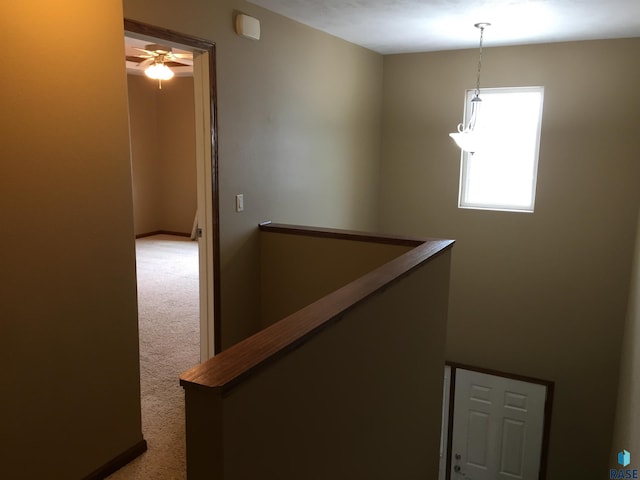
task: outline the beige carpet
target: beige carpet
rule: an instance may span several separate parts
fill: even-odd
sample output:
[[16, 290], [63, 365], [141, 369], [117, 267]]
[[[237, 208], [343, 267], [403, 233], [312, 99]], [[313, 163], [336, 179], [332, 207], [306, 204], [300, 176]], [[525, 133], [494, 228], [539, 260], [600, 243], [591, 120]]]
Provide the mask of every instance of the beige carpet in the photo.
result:
[[157, 235], [136, 240], [139, 313], [142, 415], [143, 435], [148, 444], [147, 452], [108, 478], [113, 480], [130, 479], [186, 479], [185, 455], [184, 396], [178, 375], [199, 362], [199, 339], [198, 256], [197, 243], [183, 237]]

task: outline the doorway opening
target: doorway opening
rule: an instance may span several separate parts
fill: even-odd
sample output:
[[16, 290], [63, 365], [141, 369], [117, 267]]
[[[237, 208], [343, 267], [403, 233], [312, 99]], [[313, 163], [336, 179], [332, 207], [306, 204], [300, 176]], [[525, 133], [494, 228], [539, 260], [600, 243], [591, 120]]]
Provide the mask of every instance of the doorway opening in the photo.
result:
[[476, 480], [487, 480], [519, 478], [526, 480], [545, 480], [546, 473], [554, 383], [550, 381], [455, 363], [447, 361], [444, 373], [443, 412], [439, 480], [462, 480], [467, 477]]
[[[142, 63], [146, 48], [166, 49], [176, 53], [176, 58], [187, 59], [176, 71], [175, 78], [160, 83], [139, 75], [128, 75], [132, 168], [134, 179], [134, 202], [136, 211], [158, 212], [160, 218], [143, 222], [136, 218], [136, 238], [142, 427], [150, 449], [110, 478], [154, 478], [162, 476], [183, 479], [186, 471], [183, 394], [177, 378], [184, 371], [220, 351], [220, 284], [216, 99], [215, 92], [215, 47], [213, 43], [172, 31], [125, 19], [124, 26], [128, 63]], [[143, 200], [141, 191], [136, 192], [136, 174], [158, 174], [145, 184], [160, 183], [151, 196]], [[147, 135], [145, 147], [150, 145], [146, 168], [136, 165], [139, 144], [134, 137], [138, 134]], [[136, 101], [137, 119], [132, 112], [132, 93], [139, 96]]]
[[206, 40], [132, 20], [124, 19], [125, 36], [153, 44], [161, 43], [170, 47], [192, 52], [193, 59], [193, 83], [195, 118], [196, 190], [197, 204], [192, 232], [198, 243], [199, 265], [200, 329], [200, 360], [204, 361], [220, 351], [220, 287], [218, 181], [217, 130], [215, 51], [215, 43]]

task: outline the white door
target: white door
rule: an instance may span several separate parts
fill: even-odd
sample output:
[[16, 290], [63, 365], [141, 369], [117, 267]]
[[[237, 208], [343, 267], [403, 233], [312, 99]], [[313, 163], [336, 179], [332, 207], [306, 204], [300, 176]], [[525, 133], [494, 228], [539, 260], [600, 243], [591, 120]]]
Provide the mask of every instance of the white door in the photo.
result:
[[546, 386], [462, 369], [456, 369], [451, 468], [451, 480], [484, 480], [513, 479], [535, 480], [539, 479], [539, 472], [543, 433]]

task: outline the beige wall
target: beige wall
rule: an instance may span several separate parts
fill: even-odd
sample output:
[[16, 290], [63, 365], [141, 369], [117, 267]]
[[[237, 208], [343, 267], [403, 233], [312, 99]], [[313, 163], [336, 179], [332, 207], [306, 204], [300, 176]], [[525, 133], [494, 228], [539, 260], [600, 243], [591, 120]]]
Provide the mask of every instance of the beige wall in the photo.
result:
[[158, 231], [191, 233], [196, 207], [196, 181], [194, 86], [192, 77], [176, 77], [164, 83], [160, 90], [156, 82], [139, 75], [128, 75], [128, 90], [131, 140], [135, 231], [137, 235]]
[[[636, 239], [635, 255], [627, 318], [624, 330], [624, 337], [620, 362], [620, 375], [615, 429], [612, 445], [612, 464], [615, 465], [615, 454], [624, 449], [632, 453], [640, 451], [640, 411], [638, 407], [640, 403], [640, 214], [638, 220], [638, 231]], [[637, 467], [637, 461], [632, 457], [633, 467]]]
[[557, 382], [551, 433], [549, 478], [602, 478], [610, 464], [609, 452], [617, 387], [620, 345], [629, 289], [629, 278], [640, 195], [638, 162], [640, 111], [640, 65], [637, 60], [640, 39], [486, 49], [483, 61], [483, 85], [488, 87], [542, 85], [546, 88], [535, 214], [523, 214], [457, 209], [460, 152], [448, 135], [462, 119], [464, 89], [474, 85], [477, 50], [390, 56], [384, 58], [383, 156], [380, 207], [382, 228], [388, 232], [457, 238], [453, 265], [447, 347], [448, 360], [549, 379]]
[[156, 90], [158, 102], [158, 131], [161, 149], [160, 156], [163, 165], [162, 192], [160, 202], [162, 213], [162, 229], [175, 232], [190, 233], [192, 228], [197, 206], [196, 192], [196, 160], [195, 127], [194, 85], [192, 77], [178, 77], [163, 83], [162, 90]]
[[135, 235], [161, 230], [160, 213], [158, 203], [162, 178], [159, 166], [158, 151], [158, 131], [156, 91], [149, 85], [149, 81], [146, 77], [127, 75], [131, 144], [131, 154], [133, 189], [133, 196], [135, 231]]
[[[259, 244], [256, 225], [265, 220], [343, 228], [370, 230], [376, 226], [376, 199], [381, 115], [382, 57], [239, 0], [189, 0], [179, 5], [167, 0], [155, 2], [152, 9], [144, 0], [124, 0], [124, 12], [126, 17], [216, 42], [219, 139], [219, 162], [222, 292], [222, 342], [225, 347], [255, 331], [259, 325], [259, 304], [245, 301], [259, 292]], [[261, 19], [262, 37], [259, 42], [238, 37], [233, 30], [234, 16], [239, 10]], [[245, 212], [235, 213], [235, 196], [244, 193]]]
[[[2, 106], [0, 198], [0, 221], [2, 228], [0, 308], [0, 360], [2, 367], [0, 458], [3, 478], [81, 478], [141, 440], [139, 376], [131, 188], [121, 1], [83, 2], [58, 0], [3, 2], [0, 7], [0, 42], [9, 46], [3, 58], [11, 68], [0, 69], [0, 102]], [[73, 51], [72, 67], [60, 54]]]
[[378, 267], [412, 249], [412, 247], [381, 243], [268, 232], [260, 232], [261, 255], [260, 260], [261, 291], [260, 289], [261, 323], [263, 328], [297, 311]]

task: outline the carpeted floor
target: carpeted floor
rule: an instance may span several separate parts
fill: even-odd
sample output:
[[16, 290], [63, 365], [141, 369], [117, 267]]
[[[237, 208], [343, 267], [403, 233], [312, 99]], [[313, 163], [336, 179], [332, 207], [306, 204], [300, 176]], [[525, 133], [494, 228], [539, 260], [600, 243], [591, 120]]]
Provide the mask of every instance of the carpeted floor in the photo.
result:
[[108, 478], [112, 480], [135, 479], [173, 480], [186, 478], [184, 412], [184, 394], [179, 382], [179, 375], [199, 362], [198, 244], [186, 238], [166, 235], [157, 235], [136, 240], [139, 314], [142, 417], [142, 431], [148, 445], [147, 452]]

